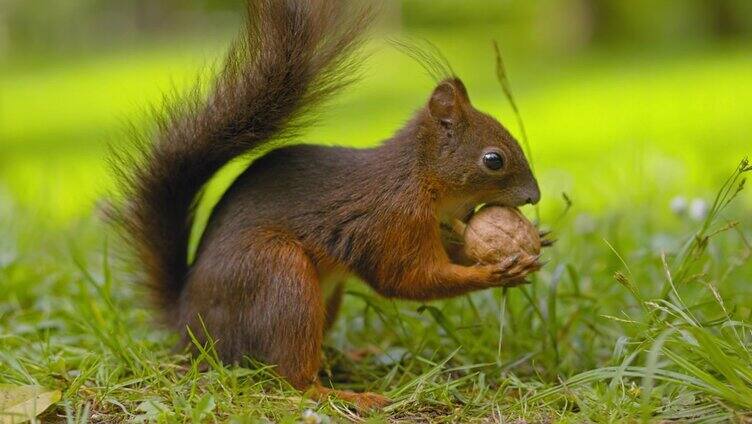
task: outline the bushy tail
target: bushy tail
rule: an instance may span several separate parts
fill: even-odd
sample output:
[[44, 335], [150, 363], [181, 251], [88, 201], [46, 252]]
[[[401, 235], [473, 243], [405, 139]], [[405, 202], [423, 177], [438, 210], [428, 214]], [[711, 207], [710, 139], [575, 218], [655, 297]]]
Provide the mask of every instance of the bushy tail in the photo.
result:
[[158, 132], [153, 141], [138, 144], [137, 153], [116, 154], [113, 162], [125, 199], [121, 206], [113, 208], [110, 216], [131, 243], [146, 272], [147, 281], [158, 304], [168, 310], [174, 305], [182, 289], [188, 271], [187, 254], [194, 202], [205, 183], [223, 166], [234, 158], [271, 143], [290, 139], [298, 130], [311, 124], [317, 106], [352, 81], [358, 60], [355, 54], [371, 16], [369, 9], [352, 10], [350, 0], [248, 0], [247, 19], [241, 34], [232, 45], [220, 71], [213, 81], [207, 95], [199, 86], [178, 101], [171, 102], [158, 116]]

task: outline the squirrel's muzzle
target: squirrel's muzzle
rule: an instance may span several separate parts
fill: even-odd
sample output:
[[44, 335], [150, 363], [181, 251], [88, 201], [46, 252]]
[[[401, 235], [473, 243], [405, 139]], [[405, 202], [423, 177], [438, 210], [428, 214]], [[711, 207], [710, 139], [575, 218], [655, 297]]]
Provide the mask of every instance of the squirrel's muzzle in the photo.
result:
[[518, 180], [510, 186], [507, 186], [502, 189], [502, 194], [498, 200], [498, 204], [505, 206], [518, 207], [530, 204], [536, 204], [540, 201], [541, 195], [539, 187], [536, 179], [532, 177], [530, 178], [526, 178], [522, 181]]
[[533, 183], [530, 188], [527, 189], [528, 193], [526, 200], [526, 204], [532, 204], [532, 205], [536, 204], [540, 201], [541, 195], [539, 187], [536, 180], [533, 180]]

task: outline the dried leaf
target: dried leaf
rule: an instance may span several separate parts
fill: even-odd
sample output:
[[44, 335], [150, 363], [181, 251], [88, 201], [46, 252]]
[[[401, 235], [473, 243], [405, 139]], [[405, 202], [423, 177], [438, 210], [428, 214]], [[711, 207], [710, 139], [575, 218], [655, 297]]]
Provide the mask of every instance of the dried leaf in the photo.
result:
[[61, 399], [61, 391], [49, 389], [39, 386], [18, 386], [3, 384], [0, 387], [0, 424], [13, 424], [20, 423], [32, 420]]

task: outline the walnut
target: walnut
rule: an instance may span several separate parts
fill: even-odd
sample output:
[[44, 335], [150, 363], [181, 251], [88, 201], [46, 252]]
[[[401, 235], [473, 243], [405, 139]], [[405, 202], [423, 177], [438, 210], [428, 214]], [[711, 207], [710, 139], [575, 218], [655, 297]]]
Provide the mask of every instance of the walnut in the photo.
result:
[[454, 229], [464, 237], [464, 252], [466, 256], [480, 263], [485, 264], [497, 263], [514, 255], [533, 256], [540, 254], [541, 248], [541, 240], [538, 229], [516, 208], [493, 206], [488, 206], [475, 213], [467, 225], [457, 220]]

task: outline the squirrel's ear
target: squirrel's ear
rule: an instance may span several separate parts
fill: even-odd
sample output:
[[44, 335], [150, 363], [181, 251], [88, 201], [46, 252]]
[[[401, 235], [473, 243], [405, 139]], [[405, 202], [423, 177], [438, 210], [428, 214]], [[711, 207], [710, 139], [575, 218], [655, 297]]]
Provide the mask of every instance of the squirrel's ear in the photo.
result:
[[[462, 102], [466, 101], [467, 95], [463, 84], [457, 80], [447, 80], [440, 83], [435, 89], [429, 101], [428, 108], [431, 116], [445, 126], [449, 126], [457, 123], [462, 117]], [[460, 83], [455, 85], [455, 81]]]

